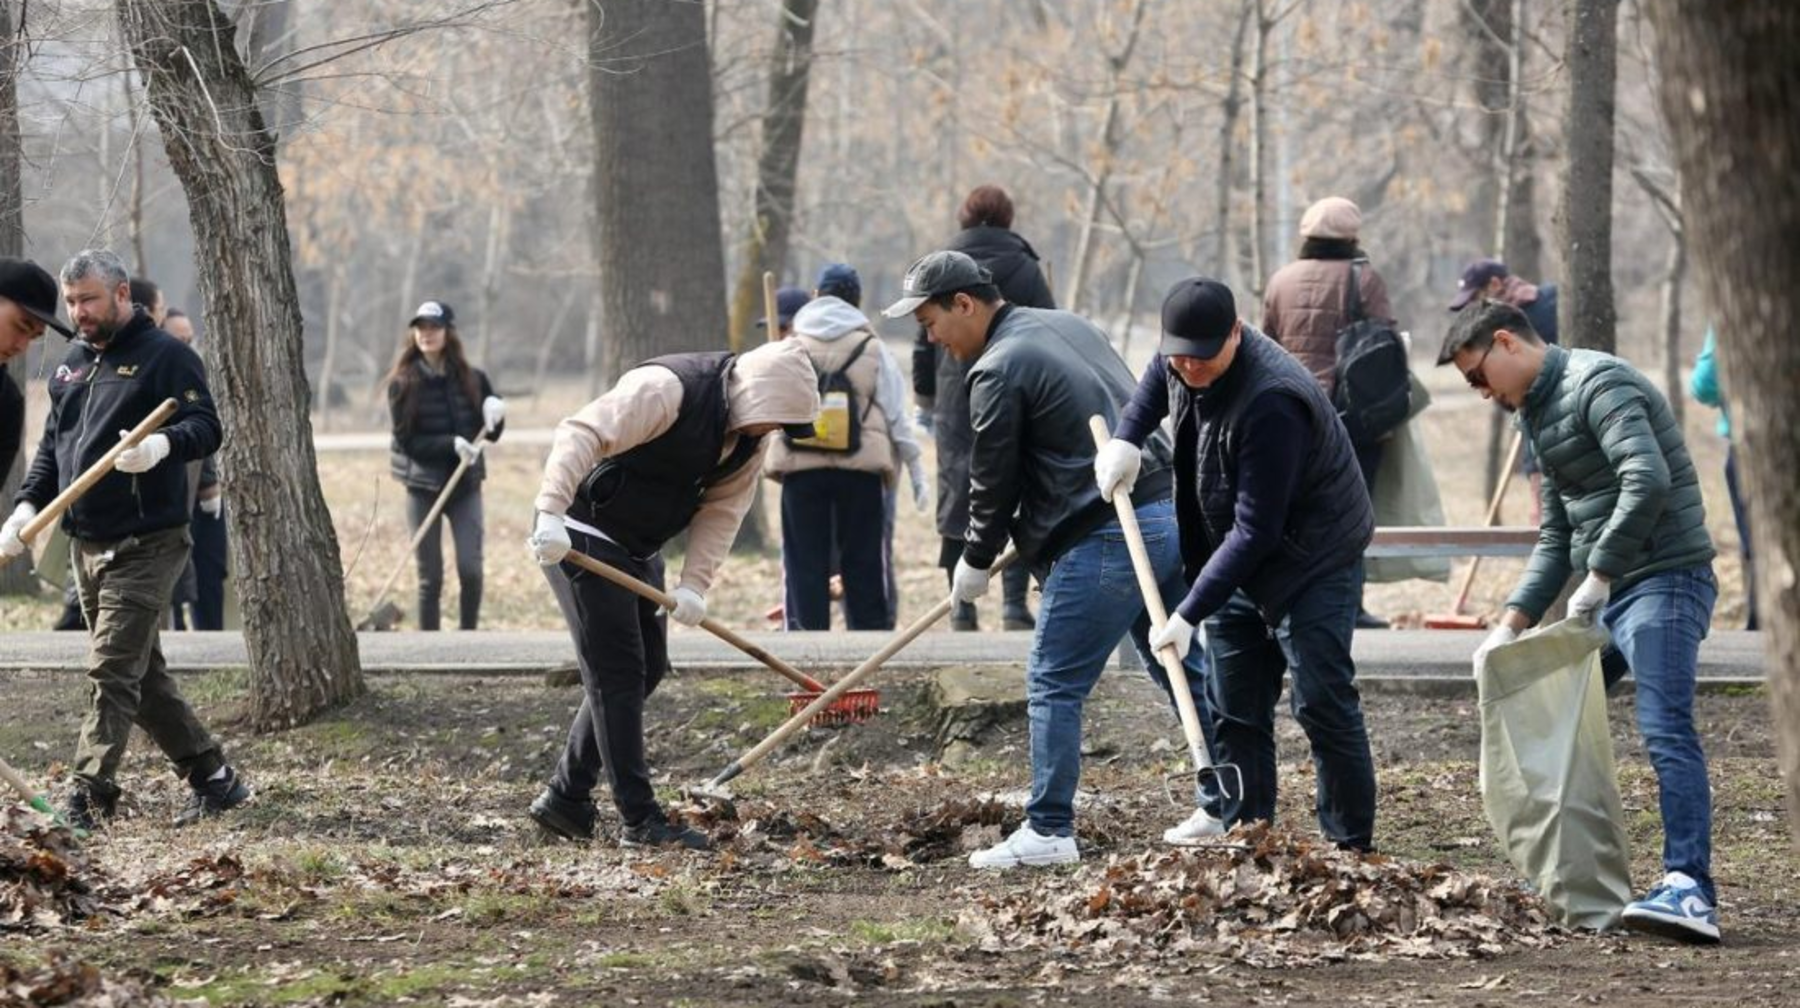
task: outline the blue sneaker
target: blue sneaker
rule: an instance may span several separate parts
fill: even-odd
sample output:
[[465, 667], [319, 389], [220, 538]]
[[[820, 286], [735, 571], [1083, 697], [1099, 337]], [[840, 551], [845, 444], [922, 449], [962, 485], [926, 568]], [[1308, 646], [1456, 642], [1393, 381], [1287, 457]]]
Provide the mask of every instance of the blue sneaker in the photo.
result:
[[1621, 915], [1622, 924], [1629, 929], [1695, 944], [1717, 944], [1720, 940], [1716, 909], [1707, 899], [1694, 879], [1681, 872], [1669, 872], [1663, 881], [1643, 898], [1628, 905]]

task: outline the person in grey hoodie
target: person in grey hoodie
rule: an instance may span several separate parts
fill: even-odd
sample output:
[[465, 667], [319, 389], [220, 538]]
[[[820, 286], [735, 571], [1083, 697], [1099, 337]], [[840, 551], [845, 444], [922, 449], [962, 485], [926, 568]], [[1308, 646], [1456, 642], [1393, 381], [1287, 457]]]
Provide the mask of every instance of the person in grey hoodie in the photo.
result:
[[[891, 528], [886, 519], [886, 490], [906, 468], [916, 506], [929, 504], [919, 446], [907, 413], [905, 380], [896, 362], [858, 307], [834, 293], [807, 302], [795, 314], [789, 339], [804, 349], [821, 379], [821, 425], [812, 438], [772, 438], [765, 472], [783, 485], [781, 499], [785, 621], [789, 630], [829, 630], [831, 625], [829, 581], [834, 565], [842, 577], [847, 629], [893, 629], [895, 612], [890, 596]], [[836, 263], [823, 274], [820, 288], [859, 295], [853, 269]]]

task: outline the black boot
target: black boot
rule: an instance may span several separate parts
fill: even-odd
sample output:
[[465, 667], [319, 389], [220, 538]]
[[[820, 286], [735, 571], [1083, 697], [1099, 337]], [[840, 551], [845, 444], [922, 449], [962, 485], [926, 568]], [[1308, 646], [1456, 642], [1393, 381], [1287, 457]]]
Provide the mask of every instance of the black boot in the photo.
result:
[[190, 825], [204, 818], [218, 815], [242, 804], [251, 797], [252, 792], [231, 767], [226, 767], [223, 776], [190, 781], [190, 794], [187, 802], [172, 822], [178, 827]]
[[675, 847], [698, 851], [711, 849], [711, 842], [705, 834], [687, 825], [670, 822], [662, 811], [658, 809], [639, 823], [625, 825], [621, 835], [621, 845], [625, 847]]
[[64, 818], [71, 827], [84, 831], [93, 832], [116, 814], [119, 790], [107, 791], [98, 786], [78, 780], [65, 805]]
[[593, 840], [598, 807], [591, 800], [577, 801], [566, 798], [548, 785], [529, 806], [528, 814], [544, 831], [565, 839], [579, 842]]

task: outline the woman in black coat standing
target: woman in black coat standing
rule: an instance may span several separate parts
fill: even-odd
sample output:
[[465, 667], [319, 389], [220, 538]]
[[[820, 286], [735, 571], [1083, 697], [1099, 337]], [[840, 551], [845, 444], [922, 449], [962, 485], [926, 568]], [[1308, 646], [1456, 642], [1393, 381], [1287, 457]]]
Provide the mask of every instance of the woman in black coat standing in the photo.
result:
[[[486, 473], [481, 451], [485, 443], [498, 440], [504, 426], [505, 404], [493, 391], [487, 375], [467, 363], [449, 304], [428, 300], [416, 311], [387, 380], [392, 429], [390, 472], [408, 491], [408, 526], [415, 534], [460, 463], [467, 458], [469, 465], [440, 515], [449, 521], [455, 546], [460, 595], [460, 627], [467, 631], [477, 627], [482, 594], [483, 548], [483, 512], [480, 486]], [[443, 566], [441, 535], [436, 519], [431, 530], [421, 539], [416, 555], [418, 575], [418, 624], [420, 630], [439, 630]]]

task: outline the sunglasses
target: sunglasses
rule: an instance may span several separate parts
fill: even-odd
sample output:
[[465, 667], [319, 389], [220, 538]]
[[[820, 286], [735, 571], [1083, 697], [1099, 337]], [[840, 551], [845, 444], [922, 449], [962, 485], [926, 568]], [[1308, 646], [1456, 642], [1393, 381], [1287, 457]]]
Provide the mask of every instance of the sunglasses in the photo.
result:
[[1488, 382], [1485, 375], [1484, 369], [1486, 358], [1490, 355], [1497, 344], [1492, 343], [1478, 360], [1476, 365], [1464, 374], [1465, 379], [1471, 388], [1478, 390], [1488, 388]]

